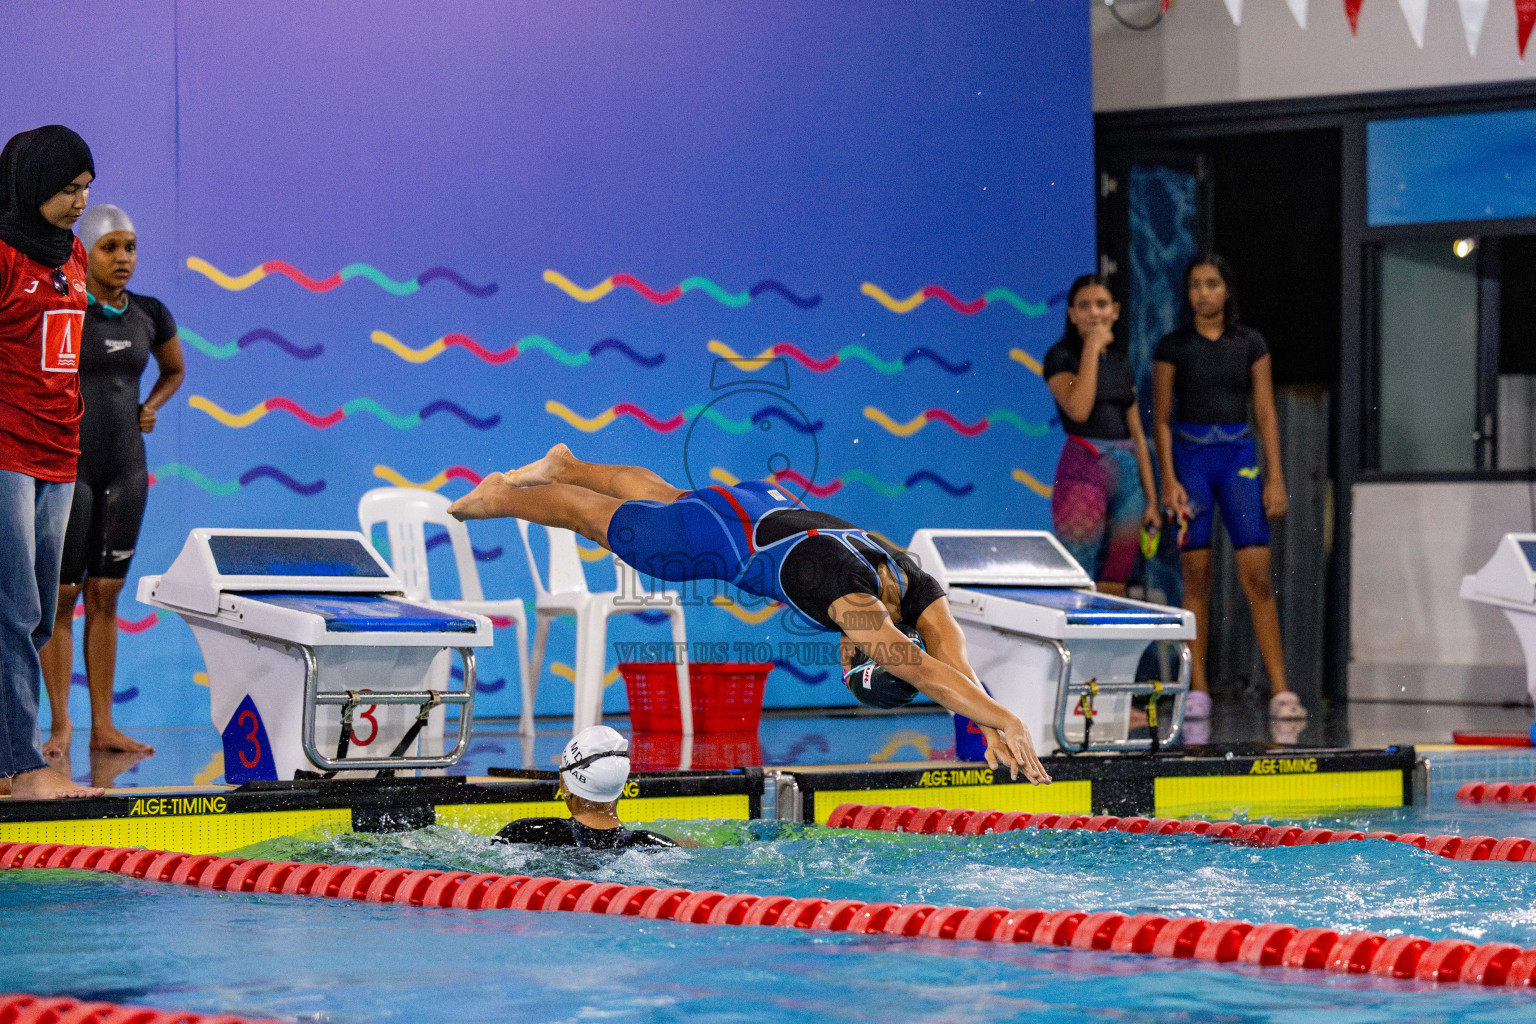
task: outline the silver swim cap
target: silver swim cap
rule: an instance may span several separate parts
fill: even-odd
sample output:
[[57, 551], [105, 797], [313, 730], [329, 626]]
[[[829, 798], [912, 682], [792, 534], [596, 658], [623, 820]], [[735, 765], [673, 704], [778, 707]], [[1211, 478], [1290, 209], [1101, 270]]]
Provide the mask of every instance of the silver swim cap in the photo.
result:
[[76, 223], [75, 228], [87, 253], [91, 250], [99, 239], [106, 234], [119, 231], [136, 232], [133, 223], [127, 214], [120, 208], [110, 204], [101, 204], [89, 207]]

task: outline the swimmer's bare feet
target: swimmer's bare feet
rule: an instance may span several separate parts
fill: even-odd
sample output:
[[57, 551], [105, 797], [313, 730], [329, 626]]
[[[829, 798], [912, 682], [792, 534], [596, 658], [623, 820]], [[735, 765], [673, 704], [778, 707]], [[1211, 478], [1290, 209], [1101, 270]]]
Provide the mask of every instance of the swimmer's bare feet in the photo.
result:
[[102, 796], [101, 788], [80, 786], [50, 767], [45, 767], [15, 775], [10, 778], [12, 800], [43, 800]]
[[566, 467], [577, 461], [567, 445], [563, 443], [557, 443], [541, 458], [518, 469], [506, 473], [504, 477], [508, 484], [521, 487], [561, 482], [562, 472]]
[[481, 480], [472, 491], [451, 503], [447, 511], [460, 520], [489, 518], [497, 514], [489, 508], [490, 499], [496, 492], [508, 486], [504, 474], [497, 472], [493, 472]]
[[41, 751], [44, 760], [52, 764], [68, 757], [69, 752], [72, 741], [72, 723], [64, 722], [51, 728], [48, 740], [44, 742]]
[[[129, 737], [113, 726], [107, 725], [99, 728], [93, 723], [89, 750], [96, 751], [119, 752], [150, 755], [156, 751], [153, 747]], [[44, 755], [46, 760], [47, 754], [45, 746]]]

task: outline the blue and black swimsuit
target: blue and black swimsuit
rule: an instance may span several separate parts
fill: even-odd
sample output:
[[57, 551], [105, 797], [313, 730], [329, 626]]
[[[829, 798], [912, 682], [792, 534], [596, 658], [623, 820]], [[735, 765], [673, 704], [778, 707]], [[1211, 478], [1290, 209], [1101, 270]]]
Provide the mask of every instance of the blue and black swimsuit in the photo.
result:
[[888, 565], [901, 589], [901, 622], [914, 625], [924, 609], [943, 594], [943, 588], [908, 555], [838, 517], [811, 510], [771, 483], [752, 481], [733, 486], [713, 486], [690, 492], [669, 503], [639, 500], [625, 502], [615, 511], [608, 529], [608, 546], [618, 558], [645, 574], [670, 582], [723, 581], [752, 596], [787, 603], [822, 631], [841, 632], [828, 614], [832, 602], [853, 593], [880, 594], [878, 566]]

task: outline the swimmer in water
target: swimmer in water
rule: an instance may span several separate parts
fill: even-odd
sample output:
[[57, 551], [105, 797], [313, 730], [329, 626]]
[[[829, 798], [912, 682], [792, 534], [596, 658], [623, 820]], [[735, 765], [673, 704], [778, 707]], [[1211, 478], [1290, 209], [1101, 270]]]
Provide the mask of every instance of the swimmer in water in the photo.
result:
[[494, 836], [492, 842], [607, 850], [637, 847], [670, 848], [680, 843], [654, 832], [627, 829], [617, 817], [617, 802], [627, 782], [630, 768], [627, 742], [619, 732], [605, 726], [593, 726], [583, 730], [567, 744], [561, 756], [559, 797], [564, 800], [572, 816], [568, 819], [552, 817], [516, 819]]
[[[642, 467], [592, 464], [578, 460], [564, 444], [557, 444], [540, 460], [508, 473], [493, 473], [448, 509], [460, 520], [511, 517], [580, 533], [644, 574], [670, 582], [723, 581], [757, 597], [785, 603], [820, 630], [840, 634], [846, 683], [860, 703], [887, 708], [907, 704], [920, 693], [977, 723], [987, 740], [986, 759], [991, 768], [1003, 764], [1035, 785], [1051, 781], [1020, 718], [988, 696], [968, 661], [965, 639], [939, 583], [906, 554], [841, 519], [809, 509], [772, 484], [756, 481], [684, 492]], [[902, 627], [914, 629], [924, 643], [916, 645]]]

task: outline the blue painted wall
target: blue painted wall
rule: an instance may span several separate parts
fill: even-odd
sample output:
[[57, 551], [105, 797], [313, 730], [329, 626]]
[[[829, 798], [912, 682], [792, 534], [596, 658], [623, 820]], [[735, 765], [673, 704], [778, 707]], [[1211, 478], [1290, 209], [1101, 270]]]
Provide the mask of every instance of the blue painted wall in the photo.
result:
[[[901, 541], [919, 526], [1048, 526], [1045, 497], [1061, 442], [1047, 391], [1031, 366], [1059, 332], [1065, 283], [1094, 264], [1088, 9], [1069, 3], [653, 3], [462, 3], [434, 13], [416, 2], [313, 3], [39, 4], [0, 41], [7, 66], [38, 66], [38, 54], [58, 53], [49, 76], [13, 76], [0, 117], [0, 134], [58, 120], [76, 127], [94, 147], [101, 177], [92, 200], [123, 205], [138, 221], [142, 258], [134, 288], [167, 300], [181, 325], [190, 373], [148, 445], [156, 482], [132, 577], [166, 568], [192, 526], [352, 527], [361, 493], [397, 478], [463, 494], [472, 475], [522, 463], [560, 440], [591, 460], [641, 462], [675, 481], [765, 477], [777, 452], [814, 483], [812, 503]], [[127, 725], [206, 723], [201, 660], [184, 626], [124, 600], [119, 719]], [[532, 596], [526, 565], [510, 523], [471, 526], [488, 594]], [[740, 609], [702, 607], [689, 612], [691, 640], [778, 643], [788, 635]], [[803, 666], [773, 673], [766, 701], [779, 706], [848, 703], [834, 672]], [[509, 655], [485, 658], [480, 714], [519, 710]], [[711, 388], [718, 353], [756, 355], [776, 346], [785, 363], [729, 377], [760, 389]], [[570, 685], [546, 674], [538, 710], [569, 710]], [[672, 301], [655, 302], [622, 282], [601, 298], [583, 291], [625, 273]], [[666, 639], [666, 627], [631, 621], [614, 626], [614, 640]], [[454, 596], [446, 546], [434, 550], [439, 588]], [[571, 661], [568, 625], [551, 641], [551, 661]], [[277, 260], [320, 284], [308, 289], [270, 264]], [[611, 567], [590, 562], [593, 586], [611, 585]]]

